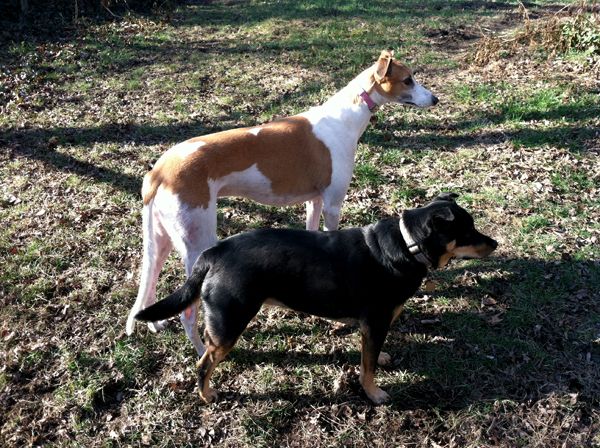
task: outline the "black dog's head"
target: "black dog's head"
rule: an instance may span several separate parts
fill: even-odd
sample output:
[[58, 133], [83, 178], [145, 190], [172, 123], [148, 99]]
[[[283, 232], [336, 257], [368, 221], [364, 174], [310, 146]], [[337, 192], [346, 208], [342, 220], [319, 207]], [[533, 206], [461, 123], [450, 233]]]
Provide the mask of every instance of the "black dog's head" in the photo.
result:
[[443, 267], [453, 258], [481, 258], [486, 256], [496, 249], [498, 243], [493, 239], [481, 233], [475, 229], [474, 220], [468, 212], [456, 204], [455, 199], [459, 196], [454, 193], [443, 193], [426, 206], [419, 208], [405, 211], [402, 216], [405, 225], [423, 253], [431, 262], [434, 267]]

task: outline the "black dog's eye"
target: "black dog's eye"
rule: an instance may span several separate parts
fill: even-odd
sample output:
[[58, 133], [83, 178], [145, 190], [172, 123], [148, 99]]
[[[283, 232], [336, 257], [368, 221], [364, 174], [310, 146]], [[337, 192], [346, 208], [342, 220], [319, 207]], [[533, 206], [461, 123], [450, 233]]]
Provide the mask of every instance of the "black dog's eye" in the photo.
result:
[[412, 84], [414, 83], [412, 77], [407, 77], [407, 78], [403, 80], [403, 83], [408, 86], [414, 85]]

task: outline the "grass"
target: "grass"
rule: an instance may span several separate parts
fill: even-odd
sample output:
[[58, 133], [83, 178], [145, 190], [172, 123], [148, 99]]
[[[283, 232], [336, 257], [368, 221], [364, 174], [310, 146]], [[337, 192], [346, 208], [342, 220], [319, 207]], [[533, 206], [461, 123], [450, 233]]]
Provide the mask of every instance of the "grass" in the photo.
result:
[[[170, 21], [130, 16], [113, 23], [89, 24], [55, 40], [24, 34], [3, 34], [0, 49], [0, 266], [0, 404], [0, 443], [4, 446], [48, 445], [275, 446], [599, 446], [600, 252], [598, 138], [600, 103], [590, 53], [572, 49], [564, 57], [524, 46], [521, 52], [500, 51], [484, 66], [471, 62], [482, 44], [478, 27], [501, 32], [522, 26], [516, 2], [339, 1], [251, 1], [192, 3], [181, 6]], [[342, 212], [342, 227], [360, 226], [424, 203], [441, 191], [456, 191], [480, 228], [501, 242], [495, 259], [456, 263], [431, 275], [433, 290], [416, 294], [388, 336], [384, 349], [393, 356], [392, 366], [378, 370], [377, 379], [392, 396], [392, 403], [374, 408], [358, 386], [359, 338], [353, 328], [335, 328], [326, 321], [281, 310], [263, 310], [213, 377], [222, 399], [207, 407], [197, 400], [193, 350], [177, 321], [157, 336], [140, 326], [132, 339], [124, 336], [124, 321], [136, 293], [141, 257], [141, 177], [168, 146], [194, 135], [263, 122], [302, 111], [325, 100], [389, 46], [419, 71], [417, 77], [442, 99], [437, 107], [426, 111], [397, 106], [384, 106], [360, 142], [352, 184]], [[270, 208], [247, 200], [228, 198], [219, 202], [219, 237], [259, 227], [304, 227], [304, 206]], [[169, 294], [183, 279], [182, 263], [174, 253], [162, 269], [157, 296]], [[526, 6], [542, 18], [556, 9], [545, 1]]]

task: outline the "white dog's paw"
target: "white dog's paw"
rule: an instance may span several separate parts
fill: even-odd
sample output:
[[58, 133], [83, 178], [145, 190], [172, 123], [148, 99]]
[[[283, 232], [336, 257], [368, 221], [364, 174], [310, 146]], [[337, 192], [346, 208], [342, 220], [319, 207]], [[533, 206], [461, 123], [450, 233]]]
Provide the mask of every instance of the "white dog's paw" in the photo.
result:
[[131, 336], [135, 331], [136, 322], [135, 315], [137, 311], [135, 311], [132, 309], [129, 314], [127, 319], [126, 326], [126, 334], [127, 336]]
[[379, 356], [377, 361], [378, 365], [383, 366], [389, 366], [392, 360], [391, 356], [388, 353], [384, 352], [380, 352]]
[[167, 320], [161, 320], [159, 321], [153, 322], [149, 322], [147, 325], [151, 332], [156, 333], [159, 331], [163, 330], [166, 326], [167, 324]]

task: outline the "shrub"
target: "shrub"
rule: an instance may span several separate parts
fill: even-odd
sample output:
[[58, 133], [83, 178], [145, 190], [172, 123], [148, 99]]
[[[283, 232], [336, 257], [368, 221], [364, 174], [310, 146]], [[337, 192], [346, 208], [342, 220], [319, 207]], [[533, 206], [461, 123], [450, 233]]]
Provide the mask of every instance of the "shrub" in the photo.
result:
[[528, 10], [521, 4], [519, 8], [523, 18], [523, 25], [510, 36], [484, 36], [482, 44], [474, 57], [474, 62], [478, 65], [486, 65], [490, 62], [499, 58], [514, 55], [522, 52], [524, 47], [550, 58], [559, 55], [565, 55], [571, 53], [580, 53], [588, 57], [591, 64], [596, 64], [600, 59], [600, 15], [596, 6], [591, 6], [585, 0], [569, 8], [564, 8], [551, 16], [531, 20]]

